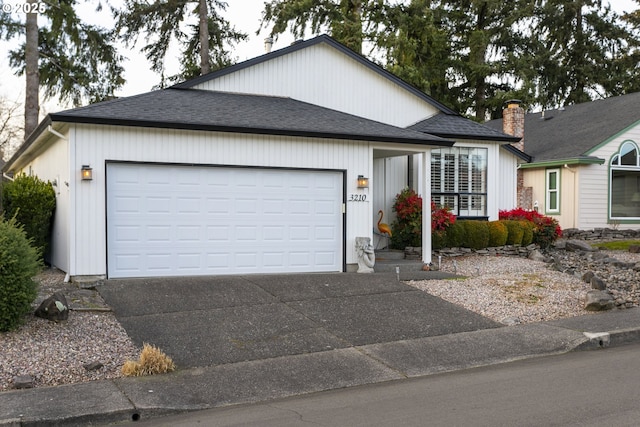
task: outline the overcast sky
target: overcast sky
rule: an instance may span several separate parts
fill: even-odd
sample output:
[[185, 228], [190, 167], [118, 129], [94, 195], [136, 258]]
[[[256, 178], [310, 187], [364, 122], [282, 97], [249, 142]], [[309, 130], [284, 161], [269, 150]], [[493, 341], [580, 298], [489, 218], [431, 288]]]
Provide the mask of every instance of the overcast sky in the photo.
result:
[[[260, 35], [255, 35], [260, 26], [261, 14], [265, 0], [227, 0], [228, 6], [225, 16], [236, 28], [248, 34], [248, 40], [238, 45], [234, 55], [239, 62], [264, 54], [264, 39], [268, 34], [268, 30], [263, 30]], [[122, 90], [117, 93], [118, 96], [127, 96], [149, 91], [155, 85], [159, 82], [159, 77], [149, 70], [149, 65], [144, 57], [135, 50], [123, 50], [123, 54], [129, 59], [124, 63], [126, 84]], [[24, 77], [14, 77], [13, 72], [8, 66], [7, 50], [12, 47], [6, 43], [0, 43], [0, 94], [12, 100], [23, 101], [24, 93]], [[95, 3], [89, 2], [81, 13], [88, 22], [108, 27], [113, 26], [113, 21], [109, 14], [106, 10], [99, 14], [95, 12]], [[633, 10], [639, 6], [632, 0], [611, 0], [612, 8], [618, 12]], [[273, 46], [274, 50], [288, 46], [293, 40], [291, 35], [282, 35]], [[62, 108], [52, 101], [42, 105], [44, 114], [55, 111]], [[167, 75], [175, 74], [178, 70], [177, 61], [167, 61]], [[25, 0], [0, 0], [0, 3], [21, 2]], [[122, 0], [111, 0], [113, 4], [121, 4]]]

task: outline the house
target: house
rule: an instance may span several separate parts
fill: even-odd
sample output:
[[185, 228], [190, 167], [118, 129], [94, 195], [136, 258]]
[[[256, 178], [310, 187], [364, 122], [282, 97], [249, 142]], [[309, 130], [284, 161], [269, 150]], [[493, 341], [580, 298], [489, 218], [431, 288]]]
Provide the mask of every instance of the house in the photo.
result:
[[[592, 229], [623, 226], [630, 229], [640, 229], [640, 92], [621, 96], [568, 106], [558, 109], [526, 114], [520, 107], [517, 114], [521, 123], [524, 151], [533, 158], [531, 162], [520, 165], [522, 197], [519, 205], [525, 208], [533, 209], [557, 219], [562, 228]], [[502, 120], [497, 119], [486, 124], [495, 129], [504, 129]], [[504, 122], [511, 120], [507, 108]]]
[[[430, 263], [430, 181], [438, 174], [442, 192], [458, 200], [461, 212], [494, 219], [503, 205], [515, 206], [515, 172], [519, 157], [512, 148], [500, 148], [518, 139], [468, 120], [327, 36], [320, 36], [168, 88], [48, 115], [6, 165], [5, 172], [35, 174], [54, 183], [57, 196], [51, 263], [71, 276], [136, 277], [293, 272], [353, 272], [357, 266], [355, 240], [357, 236], [372, 237], [377, 212], [381, 209], [390, 214], [394, 196], [409, 184], [424, 196], [423, 262]], [[462, 177], [468, 184], [451, 184]]]

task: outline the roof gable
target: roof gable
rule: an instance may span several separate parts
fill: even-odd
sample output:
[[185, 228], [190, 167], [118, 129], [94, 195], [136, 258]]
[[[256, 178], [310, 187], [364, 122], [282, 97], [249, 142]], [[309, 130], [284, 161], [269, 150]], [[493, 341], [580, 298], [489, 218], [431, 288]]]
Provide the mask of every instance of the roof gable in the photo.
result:
[[327, 35], [320, 35], [311, 39], [302, 41], [298, 41], [289, 46], [260, 56], [195, 78], [175, 85], [174, 88], [189, 88], [202, 87], [203, 84], [240, 71], [268, 62], [317, 45], [324, 44], [334, 49], [368, 69], [381, 76], [432, 106], [438, 110], [448, 114], [457, 114], [457, 113], [428, 95], [412, 86], [373, 62], [343, 45]]

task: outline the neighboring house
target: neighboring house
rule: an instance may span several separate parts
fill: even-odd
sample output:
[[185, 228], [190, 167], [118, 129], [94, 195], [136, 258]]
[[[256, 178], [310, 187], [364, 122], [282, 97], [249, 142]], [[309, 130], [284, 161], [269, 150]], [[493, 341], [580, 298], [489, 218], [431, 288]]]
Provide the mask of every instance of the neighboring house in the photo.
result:
[[496, 218], [498, 207], [515, 207], [515, 171], [520, 153], [499, 147], [516, 139], [465, 119], [428, 96], [326, 36], [320, 36], [169, 88], [48, 115], [5, 166], [7, 172], [33, 174], [54, 183], [58, 199], [53, 234], [52, 263], [72, 276], [130, 277], [328, 271], [354, 271], [357, 266], [356, 236], [372, 237], [378, 209], [390, 213], [394, 196], [409, 184], [424, 196], [423, 262], [431, 262], [430, 177], [440, 174], [442, 181], [456, 184], [437, 188], [457, 199], [473, 197], [457, 204], [468, 216]]
[[[558, 220], [562, 228], [594, 229], [619, 226], [632, 229], [640, 228], [640, 92], [622, 96], [568, 106], [562, 109], [526, 114], [522, 113], [524, 136], [524, 151], [533, 158], [531, 163], [521, 165], [522, 207], [537, 210]], [[503, 129], [501, 119], [486, 123], [495, 129]]]

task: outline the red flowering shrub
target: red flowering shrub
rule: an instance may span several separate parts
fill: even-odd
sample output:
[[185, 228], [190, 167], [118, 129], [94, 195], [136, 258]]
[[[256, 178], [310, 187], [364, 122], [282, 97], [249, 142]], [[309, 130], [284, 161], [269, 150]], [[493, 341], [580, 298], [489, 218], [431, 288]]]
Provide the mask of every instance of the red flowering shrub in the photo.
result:
[[403, 249], [408, 246], [418, 247], [421, 246], [422, 206], [422, 198], [412, 189], [406, 188], [396, 195], [393, 208], [396, 214], [396, 219], [391, 225], [393, 234], [391, 240], [391, 247], [399, 249]]
[[[422, 242], [422, 197], [417, 194], [414, 190], [406, 188], [401, 193], [397, 194], [394, 202], [393, 209], [396, 214], [396, 220], [391, 224], [393, 235], [391, 239], [391, 246], [398, 249], [403, 249], [408, 246], [421, 246]], [[448, 208], [437, 208], [433, 200], [431, 203], [431, 210], [432, 214], [431, 221], [432, 234], [437, 235], [434, 241], [438, 241], [437, 237], [442, 237], [447, 228], [455, 222], [456, 218]]]
[[432, 232], [439, 231], [446, 231], [448, 227], [456, 221], [456, 216], [452, 213], [448, 207], [438, 208], [432, 200], [431, 203], [432, 220], [431, 222]]
[[521, 208], [518, 208], [507, 211], [499, 210], [499, 220], [524, 220], [528, 221], [534, 225], [533, 236], [533, 243], [538, 244], [541, 248], [545, 248], [558, 238], [562, 236], [562, 231], [556, 219], [541, 214], [536, 211], [529, 211]]

